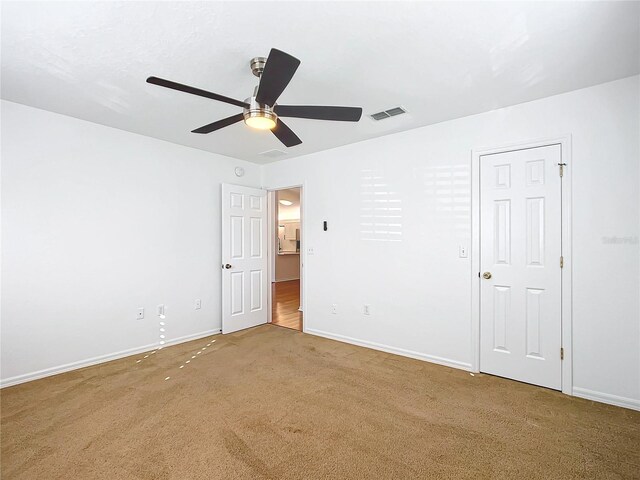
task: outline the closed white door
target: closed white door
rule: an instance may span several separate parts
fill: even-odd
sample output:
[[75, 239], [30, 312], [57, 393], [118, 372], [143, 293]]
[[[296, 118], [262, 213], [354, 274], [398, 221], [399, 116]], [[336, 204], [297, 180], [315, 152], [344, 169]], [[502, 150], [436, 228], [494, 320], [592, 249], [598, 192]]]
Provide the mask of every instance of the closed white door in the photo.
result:
[[222, 184], [222, 333], [228, 333], [266, 323], [268, 319], [267, 302], [268, 287], [267, 266], [267, 220], [266, 191], [248, 187]]
[[484, 372], [555, 389], [561, 389], [562, 366], [561, 359], [561, 282], [562, 278], [561, 261], [561, 178], [560, 174], [561, 152], [560, 144], [496, 154], [480, 156], [481, 236], [480, 341], [480, 369]]

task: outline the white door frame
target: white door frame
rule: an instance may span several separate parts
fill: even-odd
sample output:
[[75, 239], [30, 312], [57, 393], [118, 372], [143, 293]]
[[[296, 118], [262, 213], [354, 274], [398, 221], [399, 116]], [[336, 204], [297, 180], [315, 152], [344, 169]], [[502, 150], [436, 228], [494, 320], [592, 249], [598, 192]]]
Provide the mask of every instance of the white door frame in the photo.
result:
[[302, 332], [306, 334], [307, 328], [307, 313], [308, 311], [306, 298], [307, 296], [306, 280], [307, 276], [305, 273], [307, 262], [305, 245], [308, 231], [306, 217], [306, 181], [301, 184], [264, 187], [261, 187], [267, 191], [268, 203], [268, 209], [267, 213], [269, 221], [268, 240], [268, 272], [269, 284], [268, 307], [268, 323], [272, 323], [272, 280], [275, 274], [274, 270], [275, 266], [274, 258], [275, 252], [274, 232], [276, 206], [274, 199], [273, 192], [293, 188], [300, 188], [300, 198], [301, 206], [300, 213], [301, 227], [300, 260], [301, 264], [300, 273], [301, 297], [300, 303], [303, 311]]
[[472, 371], [479, 372], [480, 366], [480, 239], [480, 156], [554, 145], [561, 145], [561, 162], [567, 164], [563, 173], [561, 206], [562, 224], [561, 230], [562, 234], [561, 246], [564, 263], [562, 271], [561, 293], [562, 303], [562, 346], [564, 353], [564, 359], [562, 363], [562, 392], [572, 396], [572, 251], [571, 228], [571, 174], [572, 170], [571, 139], [570, 135], [516, 143], [498, 147], [473, 149], [471, 153], [471, 198], [472, 234], [471, 257], [471, 276], [472, 280], [471, 291], [471, 307]]

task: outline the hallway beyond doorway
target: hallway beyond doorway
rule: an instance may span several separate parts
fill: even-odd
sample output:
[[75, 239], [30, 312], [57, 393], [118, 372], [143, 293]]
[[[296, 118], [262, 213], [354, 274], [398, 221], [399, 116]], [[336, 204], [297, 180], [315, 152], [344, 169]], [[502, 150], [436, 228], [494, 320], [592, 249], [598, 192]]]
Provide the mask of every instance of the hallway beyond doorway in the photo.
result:
[[290, 281], [276, 282], [272, 283], [272, 323], [275, 325], [297, 330], [302, 331], [302, 323], [303, 313], [299, 311], [300, 303], [300, 280], [294, 280]]

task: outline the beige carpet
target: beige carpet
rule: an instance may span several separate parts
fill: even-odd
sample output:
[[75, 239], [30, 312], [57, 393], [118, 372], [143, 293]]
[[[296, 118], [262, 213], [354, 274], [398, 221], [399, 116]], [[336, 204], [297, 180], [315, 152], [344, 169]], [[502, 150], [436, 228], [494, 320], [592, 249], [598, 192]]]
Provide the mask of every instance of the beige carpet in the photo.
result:
[[265, 326], [226, 336], [217, 336], [164, 349], [146, 358], [141, 355], [1, 390], [2, 479], [327, 479], [520, 478], [561, 479], [579, 478], [600, 479], [640, 478], [640, 413], [566, 396], [556, 392], [486, 375], [478, 375], [319, 338], [275, 326]]

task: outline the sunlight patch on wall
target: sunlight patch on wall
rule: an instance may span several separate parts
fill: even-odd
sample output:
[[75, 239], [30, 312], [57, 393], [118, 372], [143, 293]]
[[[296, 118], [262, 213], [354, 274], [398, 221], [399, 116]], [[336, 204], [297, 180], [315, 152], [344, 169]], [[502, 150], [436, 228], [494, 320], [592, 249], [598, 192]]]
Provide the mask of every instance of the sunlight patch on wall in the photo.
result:
[[394, 192], [385, 181], [381, 169], [362, 169], [361, 174], [361, 200], [360, 231], [362, 240], [371, 241], [402, 242], [402, 201], [398, 192]]
[[[436, 225], [453, 228], [456, 238], [463, 239], [468, 239], [471, 231], [471, 195], [470, 191], [471, 185], [470, 166], [465, 164], [449, 166], [433, 166], [420, 169], [423, 177], [423, 183], [425, 187], [425, 204], [427, 215], [434, 220]], [[446, 229], [439, 228], [438, 232], [445, 233]]]

